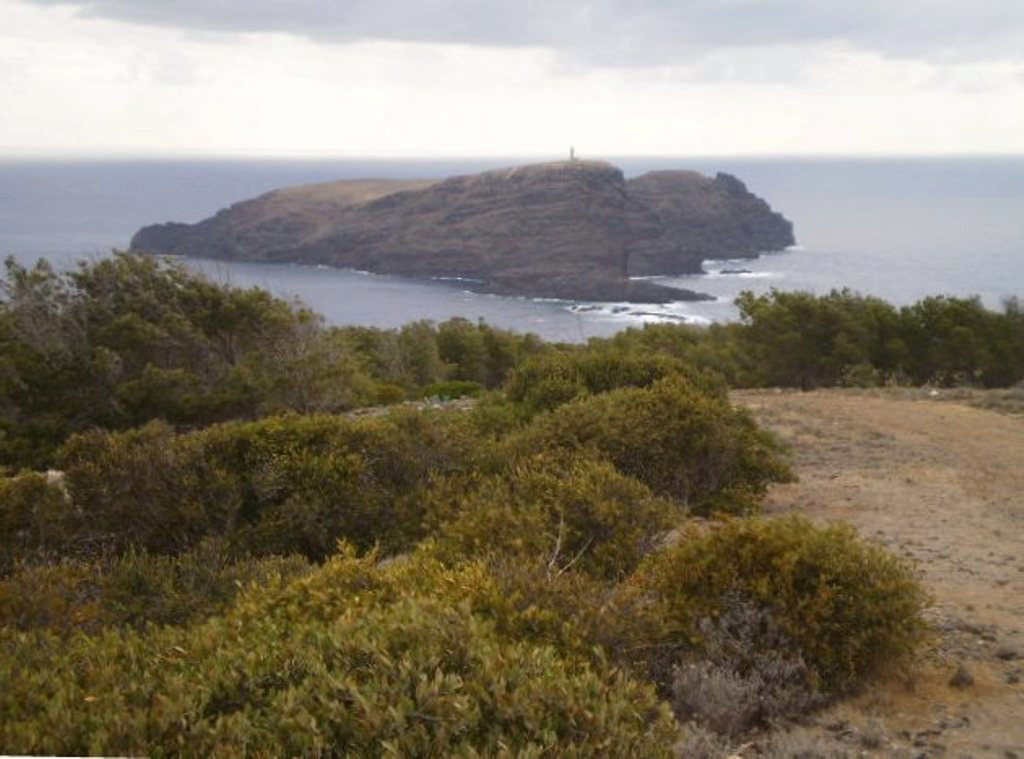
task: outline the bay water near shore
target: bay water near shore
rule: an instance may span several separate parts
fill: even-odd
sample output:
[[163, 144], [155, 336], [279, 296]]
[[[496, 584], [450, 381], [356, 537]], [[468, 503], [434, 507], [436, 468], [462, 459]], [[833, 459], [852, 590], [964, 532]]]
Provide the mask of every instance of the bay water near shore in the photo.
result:
[[[657, 279], [662, 283], [713, 294], [717, 300], [656, 305], [578, 303], [476, 294], [456, 280], [421, 281], [343, 270], [280, 264], [229, 263], [194, 259], [185, 262], [216, 279], [240, 286], [261, 286], [280, 296], [302, 299], [333, 323], [393, 327], [418, 319], [442, 320], [455, 315], [538, 334], [547, 339], [577, 341], [648, 322], [706, 323], [737, 318], [733, 299], [741, 290], [808, 290], [820, 293], [843, 286], [903, 305], [930, 294], [979, 295], [988, 306], [998, 308], [1007, 297], [1024, 296], [1024, 157], [890, 158], [610, 158], [631, 177], [653, 169], [685, 168], [733, 173], [794, 223], [798, 247], [750, 260], [706, 262], [707, 275]], [[308, 159], [47, 160], [0, 158], [0, 253], [27, 263], [45, 256], [61, 267], [123, 247], [141, 225], [164, 221], [196, 222], [229, 205], [279, 187], [310, 182], [369, 177], [438, 178], [520, 163], [521, 159], [428, 160]]]

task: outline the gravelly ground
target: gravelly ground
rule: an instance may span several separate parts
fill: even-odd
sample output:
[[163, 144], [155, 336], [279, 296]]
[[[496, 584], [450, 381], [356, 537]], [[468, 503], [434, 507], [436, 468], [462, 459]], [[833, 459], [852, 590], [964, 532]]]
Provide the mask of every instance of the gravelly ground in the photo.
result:
[[[799, 482], [776, 487], [768, 497], [768, 514], [796, 511], [818, 520], [843, 520], [854, 524], [861, 532], [916, 560], [935, 602], [930, 612], [940, 634], [925, 661], [906, 677], [879, 686], [816, 717], [812, 725], [794, 730], [793, 747], [812, 741], [834, 756], [953, 757], [1024, 757], [1024, 553], [1024, 417], [1002, 414], [938, 397], [881, 392], [831, 391], [811, 392], [747, 391], [734, 393], [733, 400], [750, 408], [760, 421], [792, 445]], [[961, 663], [974, 681], [962, 689], [950, 686], [950, 679]]]

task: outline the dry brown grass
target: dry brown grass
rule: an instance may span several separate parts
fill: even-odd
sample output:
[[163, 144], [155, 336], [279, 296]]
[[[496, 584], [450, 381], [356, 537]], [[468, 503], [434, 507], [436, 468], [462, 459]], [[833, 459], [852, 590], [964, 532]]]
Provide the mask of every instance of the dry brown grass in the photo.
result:
[[397, 192], [423, 189], [435, 184], [438, 180], [412, 180], [366, 179], [325, 182], [285, 188], [272, 193], [275, 202], [295, 206], [296, 209], [310, 205], [321, 205], [342, 206], [366, 203]]

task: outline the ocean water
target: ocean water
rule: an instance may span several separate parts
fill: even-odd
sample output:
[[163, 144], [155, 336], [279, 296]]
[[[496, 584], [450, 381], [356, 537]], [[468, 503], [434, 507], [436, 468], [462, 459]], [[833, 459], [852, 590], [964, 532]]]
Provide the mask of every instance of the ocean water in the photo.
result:
[[[732, 172], [794, 222], [798, 247], [752, 260], [706, 263], [707, 275], [659, 280], [717, 296], [714, 302], [648, 306], [559, 302], [481, 295], [465, 291], [457, 282], [421, 281], [349, 271], [304, 266], [187, 261], [212, 277], [241, 286], [261, 286], [281, 296], [301, 299], [325, 315], [331, 323], [395, 326], [417, 319], [441, 320], [456, 315], [535, 333], [549, 339], [577, 341], [651, 321], [707, 323], [737, 318], [733, 297], [742, 290], [797, 289], [824, 292], [841, 286], [903, 304], [930, 294], [977, 295], [993, 308], [1010, 296], [1024, 296], [1024, 156], [997, 158], [859, 159], [609, 158], [630, 176], [660, 167]], [[0, 160], [0, 253], [27, 262], [45, 256], [61, 267], [125, 246], [138, 227], [159, 221], [197, 221], [232, 203], [286, 185], [334, 179], [377, 177], [442, 177], [508, 165], [517, 161], [493, 159], [430, 161], [392, 160], [187, 160], [48, 161]]]

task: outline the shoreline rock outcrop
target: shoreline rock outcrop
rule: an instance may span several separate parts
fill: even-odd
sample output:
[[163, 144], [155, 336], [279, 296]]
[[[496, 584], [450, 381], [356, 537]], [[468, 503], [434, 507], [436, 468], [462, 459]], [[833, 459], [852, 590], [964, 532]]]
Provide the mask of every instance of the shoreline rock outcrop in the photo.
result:
[[631, 277], [699, 273], [703, 259], [755, 256], [761, 251], [778, 250], [794, 243], [791, 224], [733, 177], [721, 173], [712, 179], [691, 171], [657, 171], [627, 181], [620, 169], [604, 162], [568, 161], [516, 167], [436, 181], [350, 180], [287, 188], [238, 203], [197, 224], [166, 223], [144, 227], [131, 239], [132, 250], [225, 260], [317, 264], [416, 277], [458, 277], [480, 291], [509, 295], [603, 301], [662, 302], [707, 297]]

